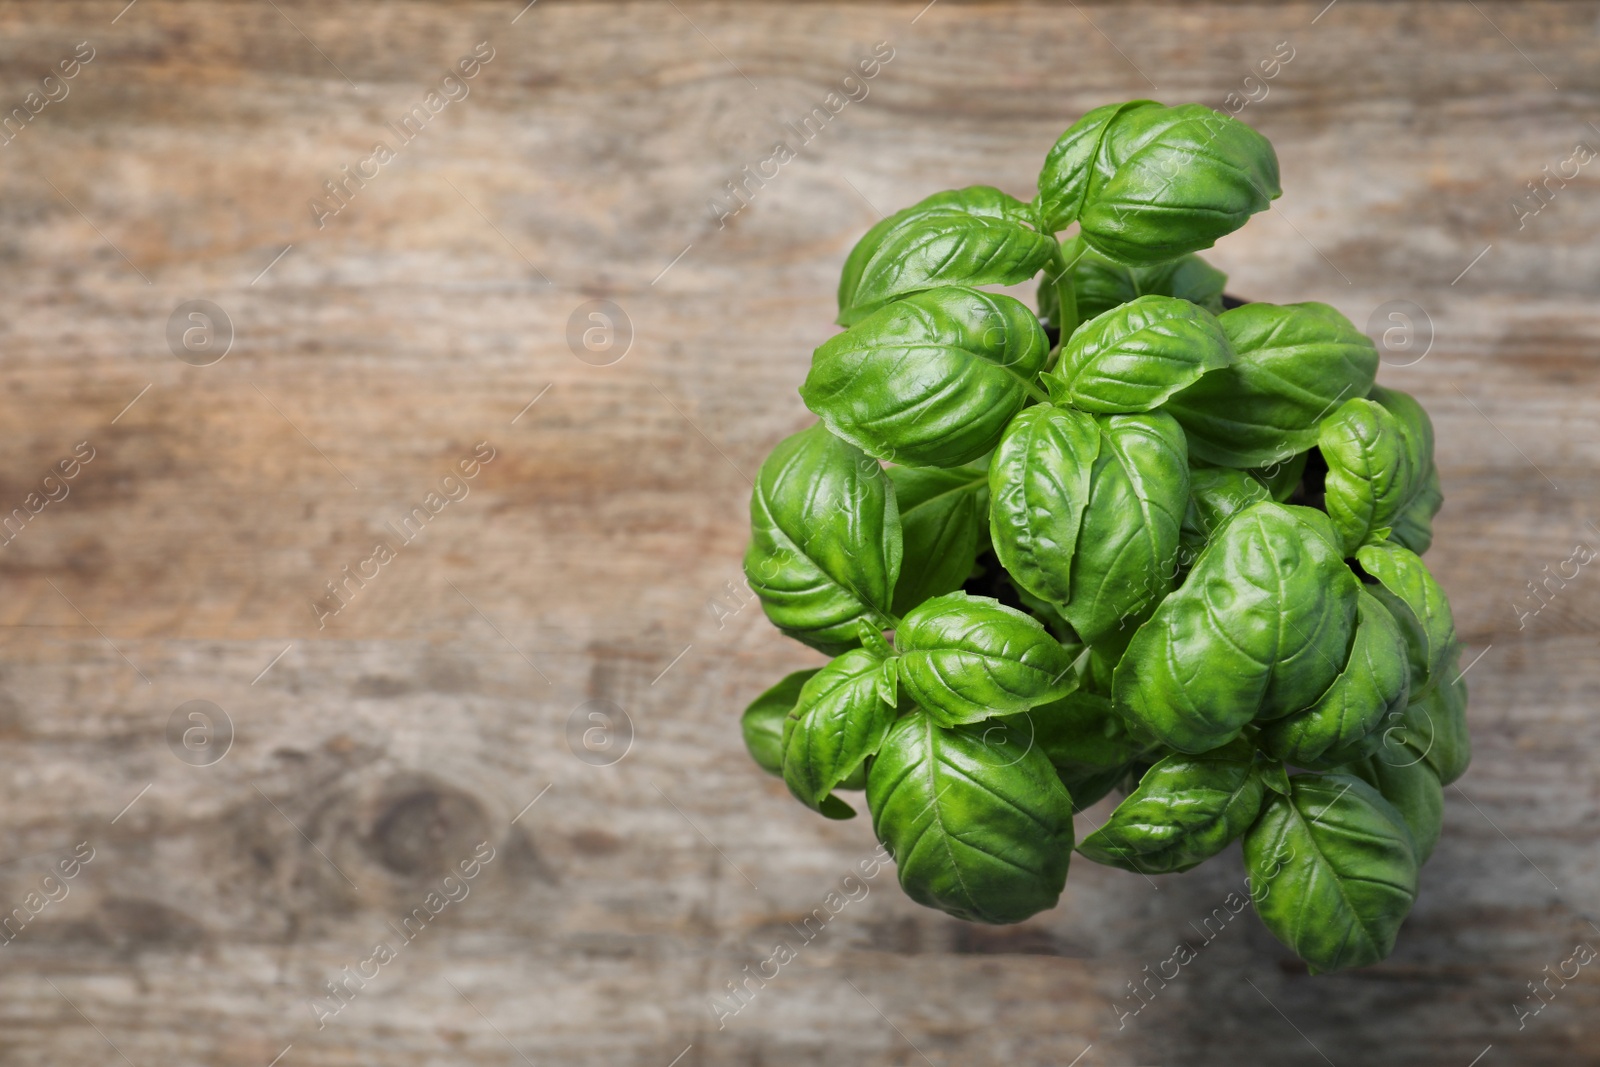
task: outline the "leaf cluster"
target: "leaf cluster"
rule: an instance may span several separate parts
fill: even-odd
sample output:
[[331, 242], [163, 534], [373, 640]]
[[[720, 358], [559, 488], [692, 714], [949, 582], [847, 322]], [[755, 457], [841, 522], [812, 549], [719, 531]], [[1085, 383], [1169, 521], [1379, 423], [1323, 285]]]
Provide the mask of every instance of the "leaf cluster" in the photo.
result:
[[[751, 703], [742, 720], [749, 752], [805, 805], [832, 819], [856, 814], [839, 793], [863, 789], [876, 835], [895, 858], [902, 887], [916, 901], [973, 922], [1016, 923], [1058, 902], [1072, 855], [1148, 875], [1188, 870], [1241, 839], [1261, 920], [1317, 972], [1370, 964], [1389, 954], [1441, 825], [1441, 788], [1464, 772], [1469, 754], [1451, 608], [1422, 561], [1441, 500], [1429, 417], [1411, 396], [1377, 385], [1374, 344], [1330, 305], [1227, 302], [1222, 274], [1196, 256], [1279, 196], [1277, 159], [1264, 137], [1207, 108], [1138, 101], [1090, 111], [1049, 150], [1031, 203], [984, 185], [936, 194], [872, 227], [848, 256], [838, 291], [840, 332], [816, 349], [800, 395], [819, 422], [779, 443], [763, 465], [752, 495], [746, 578], [780, 631], [833, 658], [824, 667], [793, 673]], [[1104, 824], [1078, 842], [1072, 816], [1116, 789], [1124, 795]], [[1038, 310], [983, 286], [1012, 286], [1040, 277]]]

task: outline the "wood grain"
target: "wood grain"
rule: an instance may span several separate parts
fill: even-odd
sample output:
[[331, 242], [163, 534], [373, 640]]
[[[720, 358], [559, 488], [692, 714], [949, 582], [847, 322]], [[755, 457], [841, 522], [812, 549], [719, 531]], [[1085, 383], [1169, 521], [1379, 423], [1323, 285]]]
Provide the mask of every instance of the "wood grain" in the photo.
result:
[[[1586, 570], [1519, 626], [1518, 595], [1594, 530], [1600, 412], [1600, 170], [1588, 165], [1521, 226], [1509, 203], [1600, 129], [1600, 6], [1588, 3], [1197, 5], [574, 3], [253, 3], [0, 3], [0, 102], [9, 110], [83, 40], [96, 55], [0, 154], [0, 512], [17, 506], [84, 440], [95, 458], [1, 550], [0, 907], [17, 907], [78, 841], [95, 857], [0, 953], [0, 1064], [284, 1064], [1013, 1064], [1590, 1063], [1600, 983], [1587, 969], [1520, 1029], [1513, 1007], [1582, 940], [1600, 940], [1596, 860], [1600, 586]], [[1237, 855], [1158, 882], [1078, 864], [1060, 907], [1015, 929], [974, 929], [909, 904], [884, 871], [720, 1031], [710, 1001], [773, 951], [873, 849], [868, 827], [817, 820], [747, 762], [734, 719], [755, 692], [817, 656], [780, 638], [736, 597], [749, 479], [772, 444], [808, 421], [794, 389], [829, 325], [836, 272], [853, 239], [879, 216], [941, 188], [986, 181], [1026, 197], [1046, 147], [1084, 109], [1134, 95], [1218, 105], [1283, 40], [1296, 56], [1243, 115], [1276, 143], [1286, 196], [1213, 253], [1241, 296], [1333, 302], [1361, 325], [1387, 300], [1415, 301], [1434, 328], [1426, 359], [1381, 371], [1434, 414], [1446, 501], [1429, 561], [1452, 597], [1471, 666], [1474, 767], [1447, 799], [1447, 827], [1393, 958], [1356, 974], [1312, 979], [1246, 914], [1120, 1027], [1116, 1004], [1239, 883]], [[483, 70], [320, 229], [308, 207], [481, 41], [495, 49]], [[893, 60], [724, 227], [709, 206], [882, 41]], [[323, 628], [311, 604], [481, 442], [495, 458]], [[311, 1002], [385, 938], [481, 840], [496, 850], [477, 878], [320, 1028]], [[224, 308], [235, 334], [226, 358], [202, 368], [175, 359], [165, 333], [175, 307], [200, 298]], [[188, 766], [168, 750], [168, 719], [191, 699], [224, 708], [236, 735], [219, 763]], [[568, 317], [595, 298], [622, 306], [635, 336], [620, 362], [594, 367], [568, 349]], [[581, 762], [567, 738], [618, 708], [632, 724], [627, 756], [608, 767]]]

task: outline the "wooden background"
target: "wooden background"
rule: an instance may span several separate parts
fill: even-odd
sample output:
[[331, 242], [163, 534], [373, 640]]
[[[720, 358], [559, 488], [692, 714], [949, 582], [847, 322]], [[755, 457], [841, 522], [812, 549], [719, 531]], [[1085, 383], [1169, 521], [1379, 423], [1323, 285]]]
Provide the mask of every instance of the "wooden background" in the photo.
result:
[[[1587, 569], [1519, 623], [1525, 585], [1590, 542], [1600, 449], [1600, 162], [1591, 162], [1521, 223], [1509, 203], [1600, 132], [1600, 5], [1580, 3], [1164, 5], [591, 3], [208, 2], [0, 3], [0, 103], [8, 112], [83, 40], [96, 56], [0, 155], [0, 512], [19, 506], [82, 440], [96, 458], [0, 552], [0, 910], [21, 907], [60, 858], [87, 841], [95, 858], [0, 951], [0, 1064], [450, 1064], [699, 1065], [1594, 1064], [1600, 974], [1590, 965], [1520, 1027], [1515, 1007], [1582, 942], [1600, 945], [1597, 819], [1600, 581]], [[1058, 908], [1014, 929], [971, 928], [908, 903], [885, 872], [719, 1031], [710, 998], [771, 952], [873, 847], [865, 821], [832, 825], [804, 811], [743, 755], [736, 714], [771, 679], [820, 659], [780, 637], [736, 597], [750, 476], [773, 443], [808, 422], [794, 389], [829, 325], [838, 266], [876, 217], [945, 187], [988, 181], [1026, 198], [1048, 144], [1090, 106], [1137, 95], [1218, 105], [1284, 40], [1295, 56], [1242, 115], [1276, 143], [1286, 196], [1213, 253], [1242, 297], [1329, 300], [1360, 324], [1391, 299], [1423, 307], [1435, 338], [1426, 358], [1392, 357], [1380, 380], [1416, 393], [1434, 414], [1446, 501], [1429, 561], [1452, 596], [1470, 667], [1474, 766], [1447, 798], [1446, 830], [1391, 960], [1357, 973], [1312, 979], [1246, 914], [1133, 1017], [1126, 995], [1243, 877], [1236, 851], [1190, 874], [1154, 881], [1079, 863]], [[307, 205], [481, 40], [495, 52], [472, 85], [320, 230]], [[706, 206], [884, 40], [895, 52], [878, 77], [723, 228]], [[496, 852], [478, 879], [321, 1029], [310, 1002], [486, 840]], [[310, 604], [482, 440], [496, 458], [323, 629]], [[202, 368], [175, 359], [165, 335], [175, 307], [200, 298], [224, 309], [235, 336], [225, 360]], [[568, 348], [568, 316], [592, 298], [623, 307], [635, 335], [624, 359], [595, 367]], [[220, 762], [186, 765], [167, 743], [168, 718], [191, 699], [221, 706], [236, 735]], [[579, 760], [568, 736], [612, 704], [611, 765]]]

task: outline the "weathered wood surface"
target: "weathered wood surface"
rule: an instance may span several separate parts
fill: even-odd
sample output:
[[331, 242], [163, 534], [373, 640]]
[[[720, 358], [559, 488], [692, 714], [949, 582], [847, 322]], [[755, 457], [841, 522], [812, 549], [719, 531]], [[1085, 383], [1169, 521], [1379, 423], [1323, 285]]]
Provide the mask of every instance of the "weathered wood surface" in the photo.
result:
[[[663, 4], [519, 4], [216, 2], [0, 4], [0, 87], [9, 110], [84, 39], [96, 56], [0, 155], [0, 509], [10, 511], [82, 440], [95, 458], [1, 549], [0, 905], [17, 907], [78, 841], [95, 856], [0, 954], [0, 1064], [506, 1064], [1237, 1064], [1569, 1064], [1593, 1062], [1600, 978], [1588, 967], [1520, 1030], [1513, 1007], [1582, 940], [1600, 944], [1596, 851], [1600, 584], [1586, 569], [1522, 628], [1512, 602], [1579, 540], [1593, 543], [1600, 414], [1600, 171], [1591, 163], [1520, 228], [1508, 202], [1600, 132], [1600, 6], [1579, 3], [1226, 6], [931, 6]], [[1437, 336], [1426, 359], [1381, 377], [1422, 397], [1435, 418], [1447, 504], [1431, 557], [1468, 643], [1475, 756], [1394, 957], [1360, 973], [1312, 980], [1245, 914], [1121, 1029], [1115, 1006], [1243, 877], [1236, 856], [1160, 882], [1078, 864], [1061, 907], [1013, 930], [973, 929], [907, 903], [884, 872], [720, 1031], [709, 998], [770, 953], [872, 848], [868, 827], [813, 818], [742, 755], [735, 714], [769, 680], [817, 658], [775, 635], [752, 606], [718, 624], [708, 606], [738, 577], [749, 477], [771, 444], [807, 421], [794, 389], [829, 324], [835, 272], [854, 237], [878, 216], [938, 189], [982, 180], [1027, 196], [1044, 148], [1083, 109], [1135, 94], [1219, 104], [1283, 40], [1296, 56], [1244, 115], [1279, 147], [1287, 196], [1215, 251], [1239, 295], [1331, 301], [1360, 323], [1389, 299], [1426, 308]], [[495, 57], [323, 230], [306, 206], [482, 40]], [[310, 604], [482, 440], [494, 460], [322, 630]], [[478, 878], [320, 1030], [310, 1002], [345, 966], [356, 967], [480, 840], [497, 850]], [[894, 59], [723, 229], [706, 206], [746, 164], [756, 164], [882, 40]], [[168, 351], [167, 317], [192, 298], [224, 307], [237, 336], [221, 363], [189, 367]], [[595, 297], [622, 305], [637, 335], [620, 363], [591, 367], [568, 351], [568, 315]], [[220, 763], [186, 766], [165, 741], [172, 710], [200, 698], [226, 709], [237, 735]], [[635, 737], [620, 763], [591, 767], [568, 748], [568, 718], [588, 699], [625, 708]]]

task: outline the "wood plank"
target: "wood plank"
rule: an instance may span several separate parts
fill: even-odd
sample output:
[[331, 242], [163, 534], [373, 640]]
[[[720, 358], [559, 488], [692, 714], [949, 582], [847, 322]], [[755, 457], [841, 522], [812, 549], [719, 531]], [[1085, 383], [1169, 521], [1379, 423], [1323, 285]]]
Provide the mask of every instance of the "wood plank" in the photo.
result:
[[[141, 2], [116, 17], [120, 3], [0, 4], [0, 86], [14, 102], [86, 38], [96, 57], [0, 156], [2, 508], [16, 507], [81, 440], [96, 450], [78, 478], [0, 551], [0, 678], [0, 900], [17, 905], [80, 840], [95, 857], [4, 951], [1, 1063], [158, 1062], [322, 1064], [731, 1064], [1232, 1064], [1240, 1059], [1400, 1063], [1585, 1062], [1600, 995], [1586, 973], [1519, 1029], [1528, 984], [1595, 937], [1595, 633], [1600, 595], [1587, 570], [1521, 623], [1514, 606], [1529, 582], [1595, 533], [1600, 174], [1588, 166], [1521, 227], [1509, 203], [1581, 141], [1600, 146], [1597, 6], [1585, 3], [1198, 5], [538, 3], [392, 4]], [[816, 820], [747, 762], [733, 720], [781, 672], [818, 662], [747, 608], [719, 623], [708, 605], [738, 581], [749, 479], [772, 444], [809, 420], [794, 391], [828, 326], [842, 256], [875, 218], [941, 188], [986, 181], [1026, 197], [1050, 141], [1084, 109], [1134, 95], [1218, 105], [1283, 40], [1296, 55], [1244, 115], [1278, 146], [1287, 195], [1211, 256], [1251, 299], [1329, 301], [1362, 325], [1387, 300], [1414, 300], [1436, 332], [1427, 358], [1380, 377], [1421, 397], [1436, 421], [1446, 501], [1429, 561], [1451, 594], [1472, 665], [1474, 768], [1447, 797], [1446, 830], [1392, 960], [1358, 974], [1312, 978], [1243, 914], [1133, 1017], [1127, 995], [1243, 878], [1235, 855], [1158, 883], [1078, 863], [1060, 907], [1014, 929], [976, 929], [909, 904], [884, 870], [809, 943], [795, 930], [873, 849], [869, 827]], [[481, 40], [495, 58], [320, 229], [307, 206]], [[495, 459], [323, 627], [310, 605], [483, 440]], [[481, 840], [496, 858], [321, 1029], [311, 1003], [326, 982], [362, 962]], [[174, 307], [198, 298], [221, 305], [236, 333], [226, 359], [202, 368], [175, 360], [165, 335]], [[226, 709], [237, 736], [218, 764], [186, 766], [165, 740], [174, 708], [200, 698]], [[587, 299], [617, 301], [635, 330], [623, 360], [593, 367], [568, 349], [568, 318]], [[869, 89], [805, 145], [790, 131], [882, 40], [895, 50]], [[566, 737], [607, 700], [632, 721], [632, 748], [611, 767], [581, 762]], [[800, 955], [719, 1030], [711, 1002], [785, 939]], [[709, 204], [784, 137], [797, 157], [721, 227]]]

